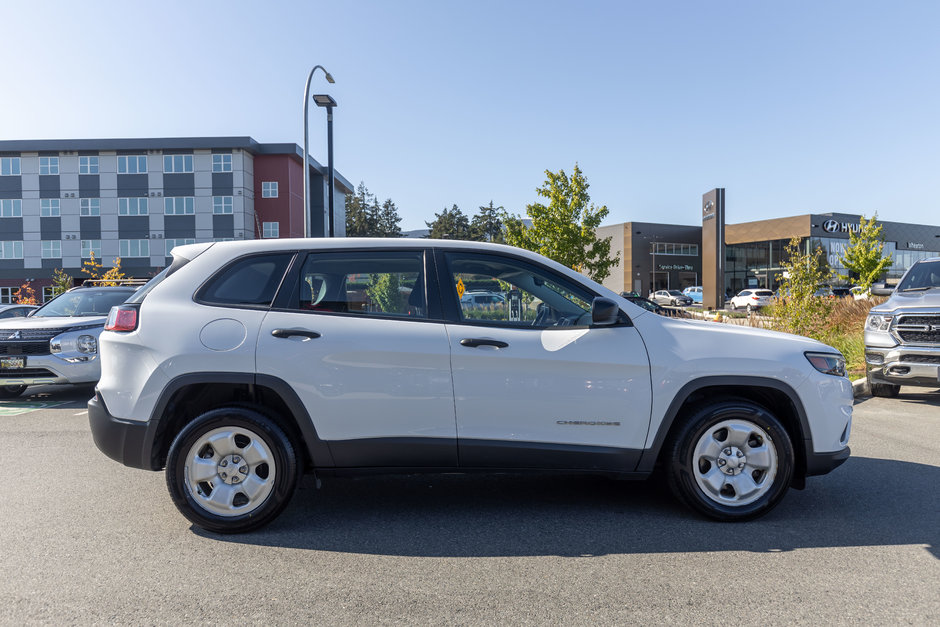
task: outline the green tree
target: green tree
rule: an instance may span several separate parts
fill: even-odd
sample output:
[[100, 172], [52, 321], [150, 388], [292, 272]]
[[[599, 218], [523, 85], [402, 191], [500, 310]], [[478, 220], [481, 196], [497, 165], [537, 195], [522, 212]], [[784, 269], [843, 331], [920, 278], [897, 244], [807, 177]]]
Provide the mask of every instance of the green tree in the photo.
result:
[[389, 198], [385, 200], [377, 214], [377, 237], [401, 237], [401, 229], [399, 224], [401, 220], [396, 204]]
[[[882, 226], [876, 223], [877, 219], [877, 213], [867, 221], [864, 215], [860, 217], [860, 229], [858, 233], [850, 232], [850, 242], [841, 259], [844, 267], [851, 272], [858, 275], [858, 285], [867, 289], [894, 263], [890, 254], [884, 256], [884, 247], [885, 239]], [[844, 275], [845, 280], [851, 278]]]
[[401, 292], [399, 275], [392, 273], [370, 274], [370, 283], [366, 291], [374, 307], [380, 312], [398, 313], [406, 310], [406, 298]]
[[777, 301], [772, 309], [772, 326], [777, 330], [820, 339], [825, 336], [828, 326], [827, 322], [833, 310], [833, 301], [828, 298], [818, 297], [814, 295], [820, 285], [830, 277], [820, 260], [824, 255], [822, 248], [816, 247], [811, 252], [802, 250], [800, 237], [794, 237], [785, 248], [786, 259], [781, 264], [784, 270], [784, 279], [781, 285], [782, 298]]
[[53, 274], [52, 283], [52, 296], [55, 297], [65, 292], [73, 286], [73, 278], [62, 269], [55, 269]]
[[471, 236], [474, 240], [499, 243], [504, 243], [503, 228], [503, 224], [500, 215], [506, 212], [502, 206], [495, 207], [492, 199], [488, 206], [480, 206], [479, 211], [473, 218], [470, 225]]
[[346, 233], [348, 237], [401, 237], [401, 230], [399, 224], [401, 220], [396, 205], [389, 197], [381, 206], [375, 196], [370, 192], [361, 181], [355, 194], [346, 197]]
[[430, 231], [428, 237], [434, 239], [444, 239], [467, 240], [472, 239], [471, 235], [470, 222], [466, 215], [454, 204], [451, 209], [444, 208], [443, 212], [435, 214], [435, 220], [431, 222], [425, 222]]
[[527, 214], [533, 224], [528, 228], [521, 217], [503, 213], [506, 243], [539, 253], [584, 274], [598, 282], [609, 276], [611, 267], [619, 263], [619, 255], [611, 256], [611, 237], [599, 239], [596, 234], [596, 229], [609, 212], [606, 206], [596, 207], [591, 201], [588, 193], [589, 183], [576, 163], [570, 179], [562, 169], [557, 173], [545, 170], [547, 178], [542, 187], [536, 189], [537, 194], [546, 199], [548, 204], [534, 203], [527, 206]]

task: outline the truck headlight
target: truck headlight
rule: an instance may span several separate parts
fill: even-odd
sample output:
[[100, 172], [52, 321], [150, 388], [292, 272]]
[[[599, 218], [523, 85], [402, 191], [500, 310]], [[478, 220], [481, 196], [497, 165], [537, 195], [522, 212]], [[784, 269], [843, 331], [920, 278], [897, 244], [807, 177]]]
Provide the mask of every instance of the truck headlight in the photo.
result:
[[841, 354], [831, 353], [817, 353], [809, 352], [804, 354], [814, 368], [821, 373], [842, 377], [846, 376], [846, 363], [845, 359]]
[[82, 335], [77, 338], [77, 347], [79, 351], [83, 353], [94, 354], [97, 352], [97, 341], [95, 337], [91, 335]]
[[873, 331], [888, 331], [894, 316], [890, 315], [876, 314], [870, 314], [867, 319], [866, 324], [866, 329]]

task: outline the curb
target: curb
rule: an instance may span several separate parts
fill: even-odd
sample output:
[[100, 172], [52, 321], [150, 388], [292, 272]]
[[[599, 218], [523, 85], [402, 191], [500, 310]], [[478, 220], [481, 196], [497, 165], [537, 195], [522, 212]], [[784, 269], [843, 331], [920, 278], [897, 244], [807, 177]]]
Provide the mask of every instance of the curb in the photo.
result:
[[853, 395], [856, 398], [863, 396], [870, 396], [870, 390], [868, 384], [867, 378], [861, 378], [854, 381], [852, 381]]

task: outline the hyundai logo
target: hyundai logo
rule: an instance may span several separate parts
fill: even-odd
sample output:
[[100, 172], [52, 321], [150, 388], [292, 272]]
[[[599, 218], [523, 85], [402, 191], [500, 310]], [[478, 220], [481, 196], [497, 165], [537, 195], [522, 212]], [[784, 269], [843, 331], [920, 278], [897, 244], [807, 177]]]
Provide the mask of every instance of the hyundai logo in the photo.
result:
[[840, 227], [839, 222], [833, 219], [831, 219], [824, 222], [823, 227], [825, 231], [830, 233], [839, 231]]

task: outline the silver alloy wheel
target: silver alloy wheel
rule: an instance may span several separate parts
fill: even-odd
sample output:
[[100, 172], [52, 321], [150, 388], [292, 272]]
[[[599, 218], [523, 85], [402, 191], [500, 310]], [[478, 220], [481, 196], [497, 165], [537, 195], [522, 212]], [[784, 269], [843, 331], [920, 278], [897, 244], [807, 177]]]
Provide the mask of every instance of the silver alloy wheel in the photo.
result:
[[258, 434], [249, 429], [238, 427], [222, 427], [203, 434], [190, 448], [186, 455], [184, 470], [184, 484], [187, 491], [200, 507], [216, 515], [228, 517], [244, 515], [258, 509], [273, 491], [276, 477], [276, 465], [272, 450]]
[[720, 422], [710, 427], [699, 439], [694, 448], [692, 460], [692, 469], [697, 484], [706, 497], [719, 504], [733, 507], [751, 504], [766, 494], [773, 486], [778, 466], [777, 452], [772, 440], [766, 431], [752, 422], [742, 419], [733, 419]]

